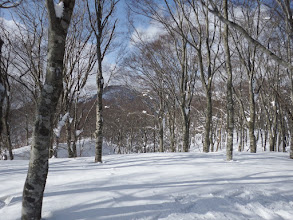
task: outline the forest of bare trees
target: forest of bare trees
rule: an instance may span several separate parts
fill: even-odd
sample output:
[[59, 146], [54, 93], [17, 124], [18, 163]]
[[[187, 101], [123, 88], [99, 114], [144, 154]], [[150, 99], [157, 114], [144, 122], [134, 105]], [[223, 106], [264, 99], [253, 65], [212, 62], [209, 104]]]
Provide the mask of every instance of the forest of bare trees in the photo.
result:
[[48, 159], [53, 156], [58, 157], [59, 143], [67, 143], [68, 157], [77, 157], [76, 144], [79, 139], [90, 138], [96, 141], [95, 162], [102, 162], [102, 151], [103, 141], [114, 147], [116, 153], [155, 152], [188, 152], [193, 147], [207, 153], [226, 149], [228, 161], [233, 159], [233, 149], [255, 153], [259, 151], [279, 151], [288, 152], [293, 160], [293, 84], [292, 43], [293, 29], [292, 4], [286, 0], [246, 0], [242, 1], [194, 0], [150, 0], [132, 1], [106, 0], [83, 1], [66, 0], [52, 1], [23, 0], [19, 1], [0, 1], [1, 13], [0, 28], [0, 79], [1, 153], [13, 161], [13, 149], [31, 144], [31, 160], [23, 195], [23, 219], [39, 219], [48, 168]]
[[[111, 2], [97, 1], [94, 8], [91, 2], [77, 2], [69, 29], [65, 47], [63, 78], [61, 94], [53, 121], [54, 131], [51, 131], [50, 155], [57, 155], [58, 143], [67, 142], [69, 157], [76, 157], [76, 143], [79, 138], [97, 138], [97, 161], [101, 162], [101, 148], [103, 139], [117, 148], [120, 153], [155, 151], [189, 151], [191, 145], [201, 145], [203, 152], [217, 151], [221, 147], [232, 149], [236, 142], [238, 151], [249, 150], [254, 154], [260, 144], [262, 150], [279, 151], [288, 151], [291, 143], [292, 105], [291, 36], [292, 22], [290, 18], [291, 6], [284, 1], [230, 1], [187, 1], [174, 0], [170, 1], [131, 1], [124, 5], [116, 1]], [[39, 98], [45, 82], [48, 44], [48, 19], [46, 15], [46, 5], [37, 1], [25, 1], [18, 5], [19, 2], [10, 2], [10, 11], [12, 18], [9, 23], [3, 18], [1, 22], [1, 82], [3, 86], [2, 104], [1, 150], [9, 153], [11, 159], [13, 159], [12, 149], [30, 144], [34, 125], [34, 116], [39, 106]], [[121, 56], [124, 60], [115, 66], [116, 70], [110, 70], [102, 62], [106, 56], [117, 56], [117, 52], [122, 45], [117, 29], [121, 19], [128, 20], [129, 45]], [[121, 90], [113, 103], [102, 96], [104, 89]], [[112, 71], [118, 73], [108, 83], [104, 82], [104, 75]], [[117, 7], [125, 7], [125, 16], [117, 15]], [[96, 86], [88, 86], [90, 81], [97, 71]], [[144, 23], [149, 25], [150, 30], [139, 27]], [[134, 96], [133, 100], [118, 100], [129, 96]], [[96, 87], [99, 94], [94, 98]], [[96, 126], [92, 121], [97, 119]], [[60, 126], [63, 118], [64, 125]]]

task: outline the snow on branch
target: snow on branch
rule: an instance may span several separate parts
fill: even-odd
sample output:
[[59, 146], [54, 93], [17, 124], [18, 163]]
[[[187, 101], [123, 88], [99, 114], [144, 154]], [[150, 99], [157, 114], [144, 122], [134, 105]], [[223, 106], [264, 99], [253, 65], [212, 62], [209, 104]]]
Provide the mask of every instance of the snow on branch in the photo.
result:
[[65, 124], [65, 123], [69, 116], [69, 112], [67, 112], [61, 119], [58, 123], [57, 128], [54, 129], [54, 132], [57, 138], [61, 137], [60, 136], [61, 131], [63, 127]]
[[62, 18], [63, 16], [64, 9], [64, 5], [63, 1], [61, 1], [57, 4], [55, 4], [55, 13], [57, 18]]
[[77, 137], [83, 132], [83, 129], [79, 130], [75, 130], [77, 131], [75, 133]]

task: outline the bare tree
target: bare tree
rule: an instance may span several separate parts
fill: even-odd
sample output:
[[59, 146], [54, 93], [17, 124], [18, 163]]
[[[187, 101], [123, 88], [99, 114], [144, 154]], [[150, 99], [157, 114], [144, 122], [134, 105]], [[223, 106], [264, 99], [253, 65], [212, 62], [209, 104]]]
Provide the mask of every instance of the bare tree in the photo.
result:
[[78, 103], [82, 96], [86, 96], [81, 92], [86, 85], [89, 74], [92, 73], [96, 63], [96, 46], [90, 42], [93, 34], [93, 30], [89, 28], [89, 22], [86, 16], [86, 12], [87, 10], [85, 2], [78, 2], [71, 20], [71, 24], [67, 38], [65, 55], [64, 60], [64, 76], [63, 85], [64, 89], [62, 92], [60, 102], [60, 110], [59, 115], [70, 114], [65, 123], [68, 154], [69, 157], [77, 157], [76, 146], [77, 139], [76, 134], [76, 129], [80, 130], [83, 128], [76, 126], [80, 123], [79, 120], [83, 114], [79, 115], [78, 107]]
[[[4, 81], [5, 81], [3, 77], [5, 73], [3, 72], [2, 65], [2, 47], [4, 43], [0, 35], [0, 136], [1, 134], [3, 129], [2, 118], [3, 111], [2, 109], [4, 98], [6, 92], [5, 90]], [[0, 0], [0, 8], [8, 9], [9, 8], [13, 8], [19, 5], [23, 1], [21, 0], [17, 1], [11, 0]]]
[[[223, 16], [217, 5], [214, 0], [208, 0], [211, 6], [210, 8], [206, 3], [207, 1], [201, 0], [201, 3], [207, 7], [209, 11], [215, 15], [223, 22], [228, 25], [235, 30], [239, 32], [251, 43], [277, 63], [287, 69], [288, 77], [290, 81], [291, 85], [291, 101], [293, 104], [293, 72], [292, 57], [290, 56], [291, 52], [286, 57], [276, 54], [276, 52], [270, 48], [270, 43], [266, 46], [252, 36], [240, 25], [228, 19], [227, 17]], [[287, 33], [287, 38], [286, 42], [287, 49], [290, 48], [292, 37], [293, 28], [292, 15], [292, 4], [287, 0], [274, 0], [270, 5], [266, 5], [272, 8], [275, 12], [274, 16], [279, 16], [281, 20], [282, 20], [286, 27], [284, 31]], [[293, 135], [291, 135], [290, 157], [293, 160]], [[287, 109], [289, 115], [292, 115], [292, 110]], [[290, 124], [293, 125], [293, 118], [290, 117], [291, 121]], [[291, 126], [291, 134], [293, 133], [293, 126]]]
[[90, 25], [93, 31], [95, 36], [95, 40], [97, 51], [97, 65], [98, 65], [96, 78], [97, 90], [96, 123], [96, 129], [95, 133], [96, 143], [95, 162], [102, 162], [102, 156], [103, 134], [103, 101], [102, 97], [103, 93], [104, 85], [103, 71], [102, 64], [106, 54], [107, 53], [114, 37], [114, 33], [116, 28], [117, 18], [114, 22], [110, 21], [113, 16], [116, 6], [120, 0], [112, 0], [108, 1], [102, 0], [95, 0], [94, 2], [90, 1], [87, 1], [87, 5], [88, 13], [90, 21]]
[[[164, 78], [166, 75], [166, 70], [169, 69], [163, 57], [166, 52], [166, 37], [149, 42], [144, 42], [143, 36], [137, 36], [137, 42], [134, 43], [137, 51], [132, 54], [126, 61], [127, 67], [131, 70], [133, 74], [134, 80], [139, 81], [144, 85], [146, 90], [150, 90], [152, 93], [144, 92], [143, 97], [150, 97], [151, 100], [148, 100], [146, 103], [152, 106], [152, 114], [156, 120], [156, 125], [158, 125], [159, 141], [159, 151], [162, 152], [164, 151], [164, 129], [165, 113], [166, 99], [168, 92], [166, 86], [164, 82]], [[137, 35], [141, 34], [136, 31]], [[154, 126], [154, 133], [156, 129]]]
[[10, 131], [10, 125], [9, 121], [11, 112], [10, 113], [11, 103], [11, 83], [9, 77], [8, 70], [9, 72], [9, 66], [11, 65], [13, 57], [11, 55], [11, 46], [7, 45], [5, 53], [5, 57], [2, 57], [1, 63], [1, 67], [2, 77], [4, 88], [5, 93], [3, 94], [5, 99], [1, 110], [3, 111], [3, 118], [2, 116], [1, 121], [3, 124], [3, 129], [4, 129], [2, 133], [0, 133], [0, 136], [2, 136], [2, 140], [6, 149], [8, 149], [10, 161], [11, 160], [15, 159], [14, 158], [12, 150], [12, 147]]
[[[228, 40], [229, 35], [228, 33], [229, 29], [227, 24], [226, 23], [224, 28], [223, 35], [226, 60], [227, 82], [226, 83], [227, 89], [226, 87], [227, 97], [227, 146], [226, 144], [227, 160], [229, 161], [233, 159], [233, 142], [234, 122], [234, 113], [233, 92], [233, 86], [232, 82], [233, 78], [232, 71], [231, 59], [229, 43], [229, 38]], [[224, 16], [227, 20], [228, 18], [228, 0], [223, 0], [223, 4]]]
[[37, 107], [38, 98], [43, 85], [45, 72], [45, 62], [47, 47], [47, 30], [45, 27], [48, 21], [44, 13], [46, 13], [46, 9], [43, 3], [34, 0], [30, 2], [23, 2], [15, 11], [13, 18], [14, 23], [13, 27], [2, 28], [2, 32], [5, 37], [5, 39], [11, 46], [14, 56], [12, 70], [10, 76], [15, 81], [19, 83], [31, 94], [30, 97]]
[[189, 0], [187, 5], [183, 5], [182, 1], [174, 0], [179, 2], [182, 12], [188, 24], [188, 28], [190, 29], [190, 33], [184, 36], [190, 45], [196, 50], [198, 57], [198, 62], [202, 84], [205, 91], [206, 99], [205, 122], [203, 148], [203, 152], [209, 152], [212, 141], [212, 90], [213, 80], [214, 76], [218, 69], [222, 64], [217, 62], [220, 50], [221, 35], [218, 37], [219, 30], [217, 29], [221, 27], [218, 20], [216, 17], [212, 17], [206, 8], [201, 5], [198, 1], [194, 0]]
[[[247, 126], [249, 130], [250, 152], [252, 153], [256, 153], [256, 139], [255, 135], [256, 113], [256, 103], [255, 99], [261, 87], [259, 86], [257, 89], [257, 74], [261, 75], [260, 70], [262, 59], [263, 54], [258, 52], [256, 46], [247, 42], [245, 38], [242, 37], [242, 34], [235, 32], [236, 33], [231, 33], [235, 46], [234, 46], [239, 58], [240, 64], [245, 68], [240, 72], [244, 71], [247, 75], [248, 87], [248, 101], [249, 113], [248, 117], [246, 116], [245, 109], [243, 102], [244, 97], [240, 97], [236, 91], [235, 94], [240, 105], [241, 112], [244, 122]], [[260, 4], [259, 1], [256, 8], [255, 5], [250, 5], [249, 2], [242, 7], [241, 7], [242, 26], [248, 28], [250, 36], [255, 36], [255, 38], [259, 38], [259, 36], [264, 35], [264, 30], [260, 30], [261, 14]], [[236, 20], [236, 17], [233, 13], [233, 19]], [[262, 18], [263, 16], [266, 14], [262, 14]], [[238, 92], [241, 93], [241, 91]]]
[[[46, 4], [49, 17], [49, 26], [48, 57], [47, 62], [46, 77], [44, 85], [40, 95], [33, 136], [33, 142], [32, 146], [28, 172], [23, 191], [22, 212], [22, 219], [41, 219], [42, 203], [43, 197], [48, 171], [49, 147], [51, 144], [51, 139], [53, 127], [53, 119], [58, 101], [60, 95], [63, 87], [63, 62], [65, 50], [66, 38], [73, 10], [75, 4], [75, 0], [64, 0], [59, 2], [57, 6], [55, 5], [53, 0], [46, 0]], [[55, 11], [55, 7], [59, 7], [59, 11]]]

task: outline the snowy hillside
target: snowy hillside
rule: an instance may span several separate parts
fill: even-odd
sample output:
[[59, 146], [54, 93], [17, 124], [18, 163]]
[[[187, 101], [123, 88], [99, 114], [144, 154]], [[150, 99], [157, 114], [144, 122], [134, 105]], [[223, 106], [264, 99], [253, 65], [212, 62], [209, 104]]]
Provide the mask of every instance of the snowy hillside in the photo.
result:
[[[231, 219], [269, 219], [273, 220], [280, 219], [293, 219], [293, 171], [292, 160], [288, 159], [288, 155], [283, 153], [235, 153], [234, 162], [226, 162], [224, 152], [217, 153], [165, 153], [143, 154], [113, 155], [104, 155], [104, 164], [94, 164], [94, 157], [84, 157], [75, 159], [55, 158], [50, 160], [50, 168], [43, 203], [43, 218], [49, 220], [61, 220], [96, 219], [100, 220], [163, 219], [173, 220], [208, 219], [226, 220]], [[20, 219], [22, 189], [26, 175], [28, 160], [17, 160], [13, 161], [0, 161], [0, 219], [10, 220]]]
[[[95, 141], [90, 139], [83, 139], [77, 142], [77, 156], [80, 157], [87, 157], [94, 156], [95, 154]], [[15, 161], [16, 160], [28, 160], [30, 157], [30, 146], [26, 146], [21, 148], [15, 149], [13, 151]], [[68, 155], [67, 146], [64, 142], [59, 145], [57, 156], [59, 158], [68, 158]], [[103, 155], [113, 154], [115, 149], [114, 150], [111, 144], [111, 148], [105, 141], [103, 144]]]

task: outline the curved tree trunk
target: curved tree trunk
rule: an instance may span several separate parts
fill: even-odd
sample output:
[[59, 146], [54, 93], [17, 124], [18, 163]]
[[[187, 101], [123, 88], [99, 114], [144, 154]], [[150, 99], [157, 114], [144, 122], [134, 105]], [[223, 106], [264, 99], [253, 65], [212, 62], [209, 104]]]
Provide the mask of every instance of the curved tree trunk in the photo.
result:
[[45, 83], [39, 98], [39, 103], [37, 111], [33, 134], [33, 140], [28, 172], [23, 191], [22, 210], [22, 220], [34, 220], [41, 219], [43, 193], [45, 188], [48, 171], [49, 147], [51, 143], [51, 138], [53, 127], [53, 119], [56, 109], [59, 97], [63, 87], [63, 60], [65, 49], [65, 44], [67, 33], [75, 3], [75, 0], [64, 0], [64, 10], [63, 15], [60, 19], [56, 17], [53, 0], [46, 0], [49, 17], [49, 29], [48, 56]]

